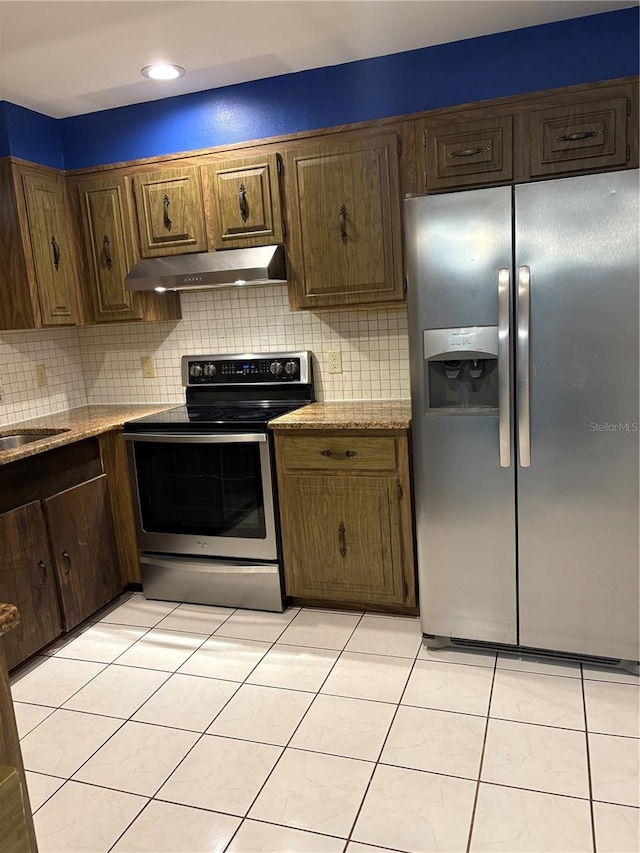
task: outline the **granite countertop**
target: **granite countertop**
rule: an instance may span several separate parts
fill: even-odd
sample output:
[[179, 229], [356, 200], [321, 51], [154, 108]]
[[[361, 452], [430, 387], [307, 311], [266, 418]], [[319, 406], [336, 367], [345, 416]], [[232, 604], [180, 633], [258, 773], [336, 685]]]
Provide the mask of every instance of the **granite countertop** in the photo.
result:
[[292, 430], [315, 429], [361, 429], [400, 430], [409, 428], [411, 421], [411, 404], [409, 400], [393, 400], [389, 401], [340, 401], [313, 403], [268, 422], [272, 429]]
[[[165, 410], [178, 404], [140, 404], [96, 405], [81, 407], [3, 426], [0, 427], [0, 436], [24, 433], [43, 432], [43, 438], [19, 447], [0, 451], [0, 465], [9, 463], [106, 432], [120, 428], [126, 421]], [[49, 434], [57, 430], [65, 430], [58, 434]]]
[[0, 635], [10, 630], [19, 624], [20, 618], [18, 608], [12, 604], [0, 603]]

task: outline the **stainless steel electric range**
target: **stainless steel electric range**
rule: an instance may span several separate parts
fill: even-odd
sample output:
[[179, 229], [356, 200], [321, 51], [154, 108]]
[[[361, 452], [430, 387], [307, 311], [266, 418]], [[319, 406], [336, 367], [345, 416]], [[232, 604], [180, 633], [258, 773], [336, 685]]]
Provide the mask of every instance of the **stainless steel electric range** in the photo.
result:
[[182, 375], [187, 404], [124, 424], [132, 482], [143, 590], [148, 598], [276, 611], [283, 610], [283, 590], [273, 448], [267, 421], [314, 401], [311, 352], [284, 352], [260, 354], [183, 356]]

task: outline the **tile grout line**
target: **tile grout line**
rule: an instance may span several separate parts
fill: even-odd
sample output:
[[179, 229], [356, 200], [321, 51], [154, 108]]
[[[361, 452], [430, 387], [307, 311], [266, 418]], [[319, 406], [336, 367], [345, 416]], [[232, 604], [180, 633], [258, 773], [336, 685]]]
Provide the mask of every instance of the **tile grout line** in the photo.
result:
[[[247, 819], [251, 810], [255, 804], [285, 753], [298, 729], [314, 704], [316, 698], [320, 695], [320, 691], [342, 655], [344, 649], [338, 655], [329, 670], [327, 674], [315, 692], [315, 696], [302, 716], [287, 742], [283, 747], [280, 755], [274, 764], [246, 811], [236, 831], [226, 846], [225, 851], [231, 845], [235, 837]], [[345, 643], [345, 647], [353, 635], [356, 629], [362, 620], [364, 613], [360, 613], [360, 617], [355, 624]], [[290, 623], [294, 623], [299, 614]], [[250, 677], [251, 673], [247, 676], [247, 680]], [[302, 608], [299, 613], [303, 612]], [[275, 642], [272, 647], [276, 645]]]
[[580, 664], [581, 678], [581, 689], [584, 719], [584, 731], [586, 752], [588, 785], [589, 795], [589, 804], [592, 844], [594, 853], [597, 851], [595, 822], [593, 798], [592, 771], [591, 766], [589, 736], [586, 700], [586, 695], [584, 681], [584, 673], [582, 664]]
[[497, 671], [498, 671], [498, 655], [496, 654], [492, 679], [487, 708], [485, 729], [478, 769], [478, 773], [472, 808], [469, 830], [466, 847], [466, 853], [469, 853], [471, 846], [480, 788], [484, 758], [485, 754], [489, 725], [491, 717], [491, 706]]
[[423, 641], [421, 633], [420, 642], [403, 688], [401, 692], [389, 726], [376, 760], [358, 808], [347, 837], [347, 846], [351, 843], [353, 834], [372, 783], [373, 779], [378, 767], [381, 766], [380, 760], [398, 713], [408, 685], [416, 665]]
[[[70, 777], [67, 777], [63, 783], [54, 794], [61, 790], [68, 782], [75, 782], [78, 784], [91, 784], [79, 781], [81, 780], [74, 780], [72, 777], [76, 775], [97, 753], [101, 749], [119, 732], [121, 731], [128, 722], [133, 722], [131, 718], [151, 697], [150, 695], [129, 717], [123, 719], [123, 718], [110, 717], [106, 715], [96, 715], [89, 712], [79, 711], [75, 711], [72, 709], [63, 708], [62, 706], [57, 706], [55, 710], [64, 710], [70, 713], [83, 713], [88, 714], [92, 716], [99, 716], [103, 717], [107, 719], [117, 719], [121, 723], [115, 731], [86, 759], [81, 763], [79, 767], [74, 770]], [[115, 664], [115, 661], [113, 661], [109, 664], [105, 664], [107, 665], [81, 687], [65, 700], [65, 703], [74, 697], [79, 692], [96, 678], [104, 672], [111, 666]], [[135, 641], [127, 648], [131, 648], [137, 642], [145, 637], [152, 630], [154, 630], [155, 626], [151, 626], [146, 630], [144, 634]], [[168, 681], [172, 674], [176, 674], [176, 670], [168, 674], [168, 678], [162, 683], [164, 684]], [[145, 795], [134, 794], [131, 792], [127, 792], [121, 791], [121, 793], [126, 793], [131, 794], [137, 796], [143, 796]], [[179, 607], [179, 603], [172, 609], [171, 613], [175, 611]], [[164, 685], [160, 685], [152, 695], [153, 695]], [[146, 627], [144, 626], [119, 626], [122, 627]], [[197, 738], [194, 744], [198, 742], [201, 738]], [[107, 790], [117, 790], [119, 789], [107, 788]], [[166, 672], [163, 670], [152, 670], [155, 671]], [[97, 787], [107, 787], [105, 786], [94, 786]], [[42, 803], [40, 808], [46, 803]], [[104, 623], [107, 624], [115, 624], [113, 623]], [[39, 726], [36, 726], [33, 731]], [[30, 771], [33, 772], [39, 772], [37, 771]], [[115, 843], [120, 839], [118, 838]], [[128, 602], [131, 599], [127, 599]], [[49, 720], [49, 717], [45, 718]], [[51, 800], [51, 797], [47, 798]], [[128, 828], [131, 824], [126, 827]], [[123, 604], [127, 602], [125, 601]], [[44, 720], [41, 722], [45, 722]], [[39, 809], [35, 810], [38, 811]]]

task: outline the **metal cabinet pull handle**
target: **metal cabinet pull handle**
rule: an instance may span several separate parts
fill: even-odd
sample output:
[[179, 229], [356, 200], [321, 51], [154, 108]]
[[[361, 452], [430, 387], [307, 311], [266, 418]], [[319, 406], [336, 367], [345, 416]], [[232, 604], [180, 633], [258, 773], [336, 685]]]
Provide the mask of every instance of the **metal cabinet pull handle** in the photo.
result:
[[342, 456], [339, 454], [334, 454], [330, 449], [326, 449], [321, 451], [320, 450], [320, 454], [328, 458], [351, 458], [357, 456], [357, 451], [347, 450]]
[[111, 270], [113, 266], [113, 260], [110, 253], [110, 241], [106, 234], [103, 238], [103, 252], [105, 257], [105, 261], [107, 269]]
[[65, 560], [64, 573], [67, 575], [71, 572], [71, 559], [69, 553], [65, 550], [62, 551], [62, 556]]
[[447, 158], [454, 159], [463, 157], [467, 157], [476, 156], [483, 153], [486, 153], [490, 150], [488, 146], [483, 146], [474, 148], [465, 149], [447, 153]]
[[51, 238], [51, 243], [53, 251], [54, 267], [57, 271], [59, 269], [60, 261], [60, 249], [54, 235]]
[[338, 528], [338, 532], [339, 548], [342, 559], [346, 558], [347, 554], [346, 533], [346, 529], [343, 521], [341, 521]]
[[39, 560], [37, 564], [41, 568], [41, 573], [40, 586], [44, 586], [47, 581], [47, 568], [43, 560]]
[[590, 130], [586, 131], [578, 132], [570, 134], [565, 134], [555, 138], [554, 142], [561, 142], [580, 141], [597, 137], [602, 135], [602, 131], [598, 130]]
[[344, 245], [347, 243], [348, 237], [346, 230], [346, 220], [347, 212], [346, 207], [343, 203], [340, 208], [339, 213], [339, 226], [341, 239]]
[[238, 198], [240, 214], [243, 222], [244, 222], [248, 219], [249, 213], [248, 203], [246, 197], [246, 190], [245, 186], [242, 182], [239, 187], [239, 196]]
[[168, 213], [170, 202], [169, 196], [165, 194], [163, 201], [164, 209], [164, 225], [167, 230], [171, 231], [172, 226], [172, 222], [170, 218]]

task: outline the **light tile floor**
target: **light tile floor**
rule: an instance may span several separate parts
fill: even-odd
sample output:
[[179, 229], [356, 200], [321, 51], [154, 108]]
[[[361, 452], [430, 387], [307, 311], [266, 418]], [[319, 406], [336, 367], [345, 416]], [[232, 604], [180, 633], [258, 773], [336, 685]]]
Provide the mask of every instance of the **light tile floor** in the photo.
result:
[[533, 660], [484, 652], [424, 649], [417, 619], [294, 608], [275, 614], [147, 601], [139, 594], [126, 596], [17, 672], [12, 688], [41, 853], [126, 853], [338, 853], [523, 852], [636, 853], [640, 848], [639, 751], [640, 687], [636, 676], [571, 663]]

